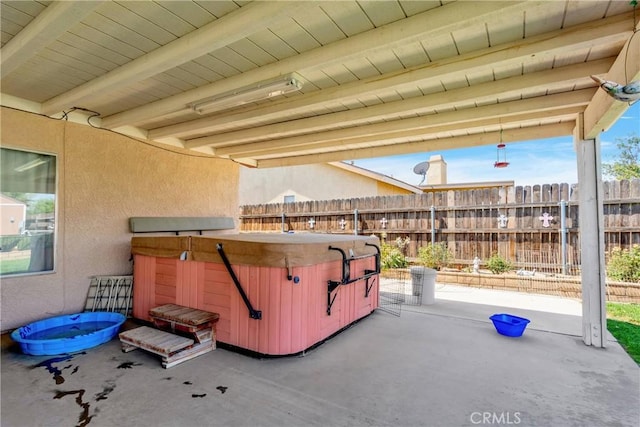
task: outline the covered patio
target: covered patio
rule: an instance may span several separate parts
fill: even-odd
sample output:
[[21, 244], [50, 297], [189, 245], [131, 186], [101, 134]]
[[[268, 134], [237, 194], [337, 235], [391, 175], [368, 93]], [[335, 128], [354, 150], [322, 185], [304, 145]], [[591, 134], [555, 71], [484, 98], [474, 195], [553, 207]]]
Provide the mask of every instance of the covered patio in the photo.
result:
[[[597, 78], [625, 84], [640, 77], [639, 25], [635, 2], [621, 1], [387, 1], [213, 2], [144, 2], [110, 1], [70, 2], [6, 1], [2, 3], [2, 66], [3, 146], [57, 156], [60, 180], [54, 191], [57, 195], [56, 239], [54, 276], [8, 277], [3, 285], [3, 329], [14, 328], [44, 313], [68, 313], [81, 308], [87, 276], [127, 270], [125, 221], [141, 212], [165, 215], [236, 215], [238, 167], [276, 167], [506, 143], [573, 135], [578, 156], [584, 309], [582, 337], [586, 345], [605, 347], [604, 271], [599, 136], [629, 107], [598, 87]], [[201, 198], [197, 201], [182, 189], [183, 181]], [[93, 245], [85, 235], [100, 232]], [[158, 204], [169, 193], [175, 200]], [[31, 295], [48, 295], [37, 303]]]
[[[2, 352], [2, 426], [46, 425], [227, 426], [470, 426], [474, 425], [573, 426], [636, 426], [640, 417], [638, 366], [609, 335], [606, 349], [595, 349], [582, 345], [579, 301], [560, 298], [438, 285], [434, 306], [405, 306], [399, 318], [379, 310], [301, 357], [256, 359], [221, 348], [165, 371], [158, 358], [142, 351], [122, 353], [117, 340], [66, 358], [23, 356], [4, 344]], [[497, 334], [487, 317], [493, 312], [513, 312], [533, 320], [521, 338], [508, 338]], [[516, 307], [490, 305], [493, 300]], [[524, 303], [529, 309], [517, 308]]]
[[49, 178], [55, 201], [51, 266], [43, 272], [2, 277], [2, 331], [7, 331], [34, 320], [83, 310], [90, 276], [131, 273], [129, 218], [139, 216], [224, 216], [236, 218], [240, 167], [277, 167], [523, 141], [573, 135], [578, 156], [583, 299], [580, 315], [527, 312], [535, 321], [520, 340], [497, 335], [487, 317], [504, 309], [456, 300], [404, 311], [400, 318], [378, 311], [301, 358], [258, 360], [220, 349], [166, 371], [155, 357], [142, 352], [122, 353], [117, 340], [83, 353], [55, 358], [23, 356], [2, 341], [2, 426], [49, 425], [135, 426], [266, 425], [436, 426], [494, 424], [604, 426], [638, 426], [638, 367], [606, 332], [604, 264], [599, 135], [629, 107], [601, 90], [591, 75], [622, 83], [640, 78], [640, 55], [637, 13], [628, 1], [346, 1], [342, 2], [194, 1], [43, 1], [2, 1], [1, 102], [3, 148], [39, 157], [17, 168], [35, 175], [48, 162], [56, 171]]

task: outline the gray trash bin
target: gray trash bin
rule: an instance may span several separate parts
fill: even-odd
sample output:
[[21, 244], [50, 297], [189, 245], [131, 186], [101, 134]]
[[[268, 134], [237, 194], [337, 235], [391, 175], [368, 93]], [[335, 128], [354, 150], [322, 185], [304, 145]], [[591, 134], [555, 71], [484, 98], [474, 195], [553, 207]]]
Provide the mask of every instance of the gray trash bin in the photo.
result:
[[413, 295], [416, 296], [421, 296], [421, 305], [430, 305], [435, 303], [435, 283], [437, 272], [435, 269], [425, 267], [415, 266], [410, 269], [412, 279]]

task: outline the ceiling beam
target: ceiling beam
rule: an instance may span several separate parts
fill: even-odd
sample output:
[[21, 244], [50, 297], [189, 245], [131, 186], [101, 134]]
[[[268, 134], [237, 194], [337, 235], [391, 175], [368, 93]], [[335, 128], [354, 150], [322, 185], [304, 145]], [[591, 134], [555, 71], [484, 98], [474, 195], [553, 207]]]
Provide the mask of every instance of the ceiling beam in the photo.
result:
[[6, 43], [0, 50], [0, 78], [4, 78], [42, 50], [73, 26], [81, 21], [97, 7], [102, 4], [103, 0], [98, 1], [60, 1], [51, 3], [23, 29]]
[[[382, 123], [347, 129], [351, 132], [342, 132], [338, 130], [321, 133], [315, 138], [317, 134], [307, 135], [315, 137], [308, 141], [300, 140], [295, 144], [287, 144], [288, 140], [278, 140], [255, 147], [251, 150], [247, 147], [238, 149], [234, 146], [219, 148], [215, 148], [215, 154], [221, 156], [236, 156], [241, 155], [251, 157], [287, 151], [287, 152], [326, 147], [330, 147], [333, 142], [359, 141], [389, 139], [401, 137], [433, 134], [480, 127], [484, 124], [488, 126], [505, 125], [512, 123], [546, 119], [578, 114], [584, 111], [585, 105], [559, 106], [553, 109], [546, 109], [534, 111], [526, 111], [499, 116], [491, 113], [495, 106], [482, 107], [415, 118]], [[518, 101], [524, 107], [527, 101]], [[393, 126], [384, 127], [388, 123]]]
[[571, 135], [575, 126], [575, 122], [566, 122], [550, 125], [506, 130], [502, 132], [494, 132], [456, 137], [398, 144], [392, 144], [380, 147], [371, 147], [307, 155], [286, 157], [272, 159], [258, 160], [257, 167], [261, 168], [290, 166], [365, 158], [382, 157], [404, 154], [411, 154], [420, 152], [443, 151], [451, 149], [464, 148], [495, 144], [501, 141], [507, 143]]
[[[580, 106], [562, 107], [552, 111], [529, 112], [502, 117], [494, 117], [482, 118], [462, 124], [447, 123], [426, 127], [367, 134], [287, 147], [280, 146], [275, 144], [270, 148], [266, 147], [259, 150], [236, 153], [226, 149], [215, 149], [214, 154], [218, 156], [227, 156], [234, 157], [238, 156], [256, 158], [267, 156], [295, 155], [297, 153], [324, 150], [330, 150], [336, 147], [340, 148], [345, 145], [364, 144], [384, 145], [390, 141], [396, 141], [406, 139], [429, 139], [436, 138], [438, 134], [453, 132], [475, 134], [484, 132], [487, 128], [496, 127], [506, 127], [529, 126], [533, 124], [538, 124], [542, 121], [560, 121], [575, 120], [576, 116], [584, 111], [584, 107]], [[423, 122], [426, 117], [422, 117]]]
[[[526, 10], [539, 6], [544, 7], [544, 1], [512, 1], [508, 2], [476, 2], [472, 8], [465, 2], [453, 2], [407, 18], [343, 39], [295, 56], [206, 85], [139, 107], [103, 118], [104, 126], [111, 128], [127, 124], [138, 124], [156, 116], [184, 109], [186, 105], [193, 101], [222, 94], [257, 82], [296, 71], [310, 70], [364, 56], [383, 50], [402, 46], [411, 42], [463, 29], [475, 23], [488, 22], [501, 19], [501, 13]], [[309, 2], [282, 2], [287, 5], [299, 3], [309, 6]], [[311, 13], [307, 9], [303, 13]]]
[[[343, 129], [338, 129], [295, 136], [273, 140], [223, 146], [215, 149], [216, 155], [237, 155], [243, 153], [250, 156], [256, 155], [261, 150], [287, 149], [291, 147], [309, 146], [316, 143], [365, 136], [380, 135], [392, 132], [435, 129], [444, 125], [451, 125], [460, 128], [474, 125], [482, 120], [507, 120], [511, 117], [517, 117], [524, 120], [537, 116], [541, 113], [551, 116], [557, 114], [557, 111], [568, 107], [575, 108], [571, 111], [582, 111], [594, 94], [595, 89], [583, 89], [583, 90], [538, 97], [447, 112], [418, 117], [372, 124]], [[222, 134], [217, 136], [224, 138], [228, 134]], [[295, 121], [290, 124], [295, 127]]]
[[[531, 73], [524, 76], [513, 77], [449, 91], [361, 108], [292, 121], [288, 126], [297, 129], [303, 129], [307, 133], [318, 132], [328, 129], [335, 128], [337, 123], [343, 127], [362, 125], [375, 120], [395, 120], [403, 114], [428, 114], [433, 112], [437, 109], [455, 108], [457, 104], [463, 104], [471, 101], [480, 103], [485, 102], [496, 102], [500, 96], [519, 94], [524, 90], [548, 89], [551, 83], [568, 82], [590, 86], [595, 85], [588, 75], [594, 72], [606, 72], [610, 67], [614, 59], [609, 57], [600, 60]], [[191, 149], [206, 145], [215, 146], [216, 135], [185, 141], [185, 147]]]
[[[593, 139], [601, 132], [608, 130], [629, 107], [628, 103], [623, 102], [616, 100], [607, 94], [604, 90], [600, 89], [595, 94], [592, 101], [584, 112], [584, 125], [583, 134], [586, 139]], [[603, 77], [604, 79], [617, 82], [622, 84], [626, 84], [632, 81], [640, 81], [640, 37], [635, 32], [636, 38], [632, 35], [626, 45], [621, 51], [610, 69]]]
[[[216, 20], [107, 73], [43, 103], [43, 113], [50, 115], [77, 104], [97, 93], [108, 91], [137, 82], [170, 69], [228, 45], [266, 28], [271, 25], [289, 17], [292, 11], [301, 6], [296, 2], [277, 2], [255, 1]], [[129, 123], [119, 123], [120, 127]]]
[[551, 58], [568, 50], [588, 49], [607, 41], [618, 41], [622, 44], [632, 30], [628, 24], [631, 14], [624, 14], [601, 20], [559, 30], [515, 42], [500, 45], [463, 55], [417, 66], [409, 69], [370, 78], [274, 102], [264, 106], [246, 108], [237, 112], [206, 117], [150, 130], [149, 135], [152, 140], [173, 135], [187, 140], [191, 136], [220, 130], [232, 123], [235, 127], [250, 126], [259, 116], [261, 121], [274, 121], [295, 113], [311, 112], [325, 104], [335, 105], [336, 103], [356, 100], [369, 95], [374, 95], [390, 89], [398, 90], [439, 82], [445, 75], [448, 79], [458, 75], [466, 75], [490, 66], [504, 66], [515, 63], [520, 64], [532, 58], [538, 61], [544, 58]]

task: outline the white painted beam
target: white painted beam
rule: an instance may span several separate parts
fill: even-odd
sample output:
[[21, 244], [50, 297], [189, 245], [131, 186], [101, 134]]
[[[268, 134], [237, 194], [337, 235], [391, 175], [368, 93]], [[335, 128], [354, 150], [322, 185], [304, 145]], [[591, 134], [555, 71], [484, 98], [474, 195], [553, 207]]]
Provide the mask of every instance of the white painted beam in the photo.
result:
[[3, 93], [0, 93], [0, 105], [3, 106], [13, 108], [38, 114], [41, 114], [41, 104], [37, 102], [31, 101], [11, 95]]
[[569, 50], [592, 48], [603, 42], [622, 42], [631, 32], [627, 21], [633, 17], [628, 14], [614, 16], [607, 19], [544, 34], [534, 37], [435, 62], [414, 67], [410, 69], [375, 77], [277, 101], [266, 106], [248, 108], [233, 113], [201, 118], [168, 126], [152, 129], [149, 135], [152, 140], [167, 136], [175, 136], [188, 139], [189, 136], [215, 131], [216, 126], [220, 127], [232, 123], [237, 126], [247, 125], [258, 116], [263, 120], [275, 121], [295, 113], [314, 111], [326, 103], [334, 104], [339, 101], [345, 102], [354, 100], [391, 89], [401, 90], [440, 81], [443, 77], [450, 78], [456, 75], [466, 75], [488, 67], [504, 66], [515, 63], [520, 64], [533, 56], [540, 60], [553, 57]]
[[[415, 135], [510, 123], [516, 121], [528, 121], [575, 114], [583, 111], [594, 93], [592, 88], [578, 91], [478, 107], [406, 119], [385, 122], [342, 129], [337, 129], [257, 142], [222, 146], [220, 139], [216, 143], [216, 154], [233, 156], [241, 154], [249, 156], [261, 155], [265, 151], [300, 149], [304, 147], [317, 147], [319, 143], [356, 138], [364, 138], [383, 139], [388, 136], [394, 138], [401, 135]], [[223, 139], [229, 134], [222, 134], [217, 136]], [[187, 141], [187, 148], [192, 141]], [[270, 135], [267, 131], [262, 135]], [[295, 121], [290, 124], [295, 127]]]
[[104, 0], [94, 1], [55, 1], [50, 4], [24, 28], [3, 46], [0, 52], [0, 78], [4, 78], [42, 50], [73, 26], [82, 20], [97, 7], [101, 5]]
[[563, 107], [587, 106], [596, 89], [583, 89], [566, 93], [562, 93], [491, 105], [474, 108], [468, 108], [455, 111], [429, 115], [425, 117], [393, 121], [377, 124], [325, 131], [315, 130], [310, 126], [305, 125], [307, 119], [303, 119], [250, 128], [187, 140], [184, 145], [188, 148], [207, 145], [213, 147], [224, 147], [232, 145], [238, 145], [238, 149], [248, 148], [253, 149], [272, 145], [267, 140], [278, 139], [282, 141], [286, 138], [293, 138], [297, 135], [305, 135], [299, 137], [303, 143], [328, 140], [335, 134], [340, 138], [346, 138], [396, 130], [400, 126], [405, 126], [404, 129], [423, 128], [450, 123], [462, 124], [482, 118], [506, 117], [526, 112], [551, 111]]
[[511, 116], [503, 118], [487, 118], [467, 123], [463, 126], [456, 124], [444, 124], [426, 128], [421, 128], [383, 132], [375, 134], [335, 139], [307, 144], [301, 144], [294, 146], [278, 146], [282, 141], [274, 140], [271, 147], [266, 146], [260, 150], [235, 152], [234, 147], [222, 148], [215, 149], [217, 155], [226, 156], [236, 156], [240, 155], [250, 157], [277, 156], [289, 156], [311, 151], [328, 150], [346, 145], [356, 145], [369, 144], [378, 146], [400, 140], [433, 139], [437, 138], [439, 134], [451, 132], [464, 132], [468, 134], [481, 134], [499, 127], [514, 127], [521, 126], [528, 129], [533, 129], [545, 119], [548, 124], [550, 118], [556, 122], [565, 121], [575, 121], [576, 116], [583, 111], [583, 107], [560, 108], [553, 116], [546, 111], [533, 114], [526, 114]]
[[[523, 11], [544, 4], [544, 1], [512, 1], [508, 2], [475, 2], [471, 8], [467, 2], [454, 2], [407, 18], [300, 54], [244, 73], [136, 108], [109, 116], [104, 119], [105, 126], [110, 128], [126, 124], [136, 124], [152, 118], [157, 115], [167, 114], [184, 108], [188, 104], [196, 100], [218, 95], [264, 80], [295, 71], [307, 70], [338, 63], [380, 51], [402, 46], [408, 43], [463, 29], [475, 23], [501, 19], [501, 12]], [[309, 6], [311, 2], [296, 2]], [[294, 2], [283, 2], [288, 5]]]
[[596, 347], [605, 347], [607, 339], [606, 310], [606, 291], [604, 233], [603, 195], [601, 169], [600, 141], [598, 136], [591, 139], [585, 139], [583, 118], [581, 116], [576, 124], [574, 143], [576, 148], [579, 190], [579, 223], [581, 254], [581, 272], [583, 320], [583, 343]]
[[[551, 82], [568, 81], [583, 85], [594, 84], [588, 76], [589, 72], [595, 70], [604, 71], [608, 70], [614, 58], [606, 58], [601, 60], [553, 69], [476, 85], [472, 87], [456, 89], [444, 92], [351, 110], [343, 111], [294, 121], [289, 125], [308, 133], [333, 128], [338, 124], [343, 127], [362, 125], [373, 120], [395, 120], [398, 116], [408, 113], [428, 114], [435, 110], [453, 107], [458, 103], [464, 103], [470, 100], [477, 102], [494, 101], [500, 96], [509, 95], [520, 95], [525, 88], [531, 90], [537, 87], [546, 88]], [[193, 148], [207, 144], [215, 144], [216, 136], [199, 138], [196, 142], [186, 141], [184, 147]], [[215, 122], [215, 118], [211, 118], [211, 122]]]
[[464, 148], [495, 144], [499, 142], [519, 142], [534, 139], [541, 139], [567, 135], [571, 135], [575, 126], [575, 122], [569, 122], [536, 127], [532, 129], [512, 129], [501, 132], [491, 132], [483, 134], [431, 140], [398, 144], [392, 144], [379, 147], [369, 147], [353, 149], [347, 149], [340, 151], [336, 150], [330, 153], [319, 153], [306, 155], [257, 160], [257, 167], [261, 168], [290, 166], [365, 158], [382, 157], [395, 155], [434, 151], [445, 151], [449, 149]]
[[[43, 103], [43, 113], [50, 115], [76, 104], [98, 92], [106, 91], [142, 80], [214, 51], [266, 28], [289, 16], [303, 2], [276, 2], [256, 1], [226, 15], [192, 32], [101, 76]], [[121, 122], [117, 124], [105, 122], [105, 127], [112, 128], [135, 123]]]
[[[628, 108], [628, 104], [614, 99], [601, 89], [595, 95], [592, 102], [585, 111], [584, 120], [584, 134], [587, 139], [595, 138], [601, 132], [608, 130]], [[624, 84], [634, 81], [640, 80], [640, 35], [636, 34], [635, 37], [630, 36], [629, 40], [618, 56], [611, 68], [607, 73], [602, 76], [604, 79]]]

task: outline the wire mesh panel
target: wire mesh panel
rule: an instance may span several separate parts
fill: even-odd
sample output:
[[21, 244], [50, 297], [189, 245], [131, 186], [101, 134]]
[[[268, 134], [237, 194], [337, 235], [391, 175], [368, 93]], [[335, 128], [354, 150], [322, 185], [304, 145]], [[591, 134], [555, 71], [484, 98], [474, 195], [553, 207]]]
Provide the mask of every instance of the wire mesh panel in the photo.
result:
[[414, 280], [408, 273], [405, 278], [405, 285], [404, 289], [405, 291], [404, 304], [409, 305], [414, 305], [418, 306], [422, 304], [423, 292], [423, 280]]
[[400, 316], [402, 304], [405, 300], [407, 296], [405, 292], [408, 274], [405, 270], [387, 270], [382, 274], [380, 276], [380, 293], [379, 304], [381, 310], [396, 316]]
[[130, 317], [132, 313], [132, 300], [133, 276], [94, 276], [91, 280], [85, 306], [85, 311], [99, 311], [116, 312], [124, 315]]

